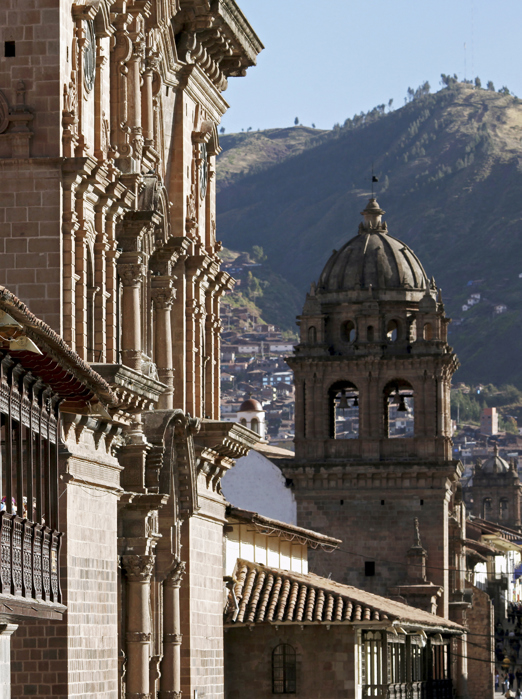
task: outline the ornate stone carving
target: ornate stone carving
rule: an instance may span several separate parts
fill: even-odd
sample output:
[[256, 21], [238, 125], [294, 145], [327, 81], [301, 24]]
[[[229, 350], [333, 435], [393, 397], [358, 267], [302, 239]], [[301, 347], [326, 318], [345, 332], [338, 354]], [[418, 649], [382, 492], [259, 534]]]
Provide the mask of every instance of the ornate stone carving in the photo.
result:
[[83, 49], [84, 53], [83, 58], [83, 71], [84, 85], [87, 92], [91, 92], [94, 86], [96, 71], [96, 38], [94, 28], [94, 21], [90, 19], [83, 21], [84, 29], [85, 43]]
[[170, 287], [164, 287], [160, 288], [151, 288], [151, 295], [155, 305], [156, 309], [161, 310], [171, 310], [176, 297], [176, 293], [174, 288]]
[[181, 699], [182, 697], [182, 693], [181, 691], [169, 690], [160, 690], [159, 695], [159, 699]]
[[149, 581], [153, 571], [155, 560], [155, 555], [122, 555], [122, 565], [127, 575], [128, 580], [134, 582], [147, 582]]
[[139, 263], [119, 263], [117, 267], [120, 278], [123, 286], [138, 286], [143, 280], [145, 273], [145, 268], [143, 264]]
[[126, 641], [133, 643], [133, 642], [138, 643], [150, 643], [151, 639], [151, 632], [141, 632], [136, 631], [132, 632], [126, 632]]
[[186, 562], [180, 561], [175, 563], [172, 569], [169, 573], [164, 583], [173, 587], [179, 587], [186, 569]]
[[182, 641], [182, 634], [171, 633], [167, 633], [163, 635], [163, 639], [164, 643], [170, 643], [174, 645], [181, 645]]
[[149, 693], [137, 692], [129, 692], [127, 691], [125, 695], [127, 699], [151, 699], [151, 694]]

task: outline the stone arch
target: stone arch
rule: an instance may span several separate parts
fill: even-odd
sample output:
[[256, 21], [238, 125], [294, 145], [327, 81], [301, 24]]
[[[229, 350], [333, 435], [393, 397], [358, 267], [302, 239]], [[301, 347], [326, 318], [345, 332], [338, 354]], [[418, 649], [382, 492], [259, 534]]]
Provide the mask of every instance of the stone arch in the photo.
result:
[[356, 339], [357, 334], [355, 322], [351, 318], [342, 323], [340, 329], [341, 339], [347, 342], [353, 343]]
[[397, 319], [393, 318], [387, 322], [386, 331], [386, 339], [390, 342], [395, 342], [402, 339], [401, 324]]
[[359, 389], [353, 382], [346, 380], [338, 380], [329, 387], [327, 392], [328, 414], [329, 423], [328, 428], [329, 437], [332, 439], [355, 439], [359, 437]]
[[414, 403], [415, 393], [414, 388], [410, 382], [402, 378], [398, 377], [387, 382], [383, 389], [382, 395], [383, 399], [383, 432], [384, 436], [393, 438], [400, 437], [413, 437], [415, 428], [414, 419]]
[[315, 326], [310, 326], [308, 329], [308, 343], [311, 344], [316, 344], [317, 340], [317, 330]]

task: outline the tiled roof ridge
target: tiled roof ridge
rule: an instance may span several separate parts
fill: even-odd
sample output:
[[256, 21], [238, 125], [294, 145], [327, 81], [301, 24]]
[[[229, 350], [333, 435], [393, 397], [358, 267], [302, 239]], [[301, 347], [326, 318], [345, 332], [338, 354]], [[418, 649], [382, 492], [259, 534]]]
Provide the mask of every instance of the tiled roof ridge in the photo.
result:
[[383, 621], [402, 621], [434, 626], [443, 626], [455, 629], [462, 629], [459, 625], [420, 609], [309, 573], [304, 574], [268, 567], [262, 564], [237, 559], [234, 594], [230, 595], [225, 612], [225, 622], [242, 624], [291, 622], [298, 623], [333, 623], [338, 622], [353, 623]]
[[0, 303], [6, 311], [15, 319], [29, 328], [28, 336], [32, 335], [31, 339], [38, 344], [42, 344], [44, 351], [67, 365], [67, 369], [83, 383], [87, 385], [96, 395], [109, 405], [116, 405], [119, 401], [106, 381], [70, 348], [60, 335], [56, 333], [53, 329], [31, 312], [27, 306], [17, 297], [5, 287], [0, 285]]
[[471, 515], [470, 514], [469, 518], [472, 524], [475, 524], [480, 527], [484, 527], [503, 533], [507, 534], [513, 537], [513, 538], [522, 539], [522, 532], [512, 529], [503, 525]]

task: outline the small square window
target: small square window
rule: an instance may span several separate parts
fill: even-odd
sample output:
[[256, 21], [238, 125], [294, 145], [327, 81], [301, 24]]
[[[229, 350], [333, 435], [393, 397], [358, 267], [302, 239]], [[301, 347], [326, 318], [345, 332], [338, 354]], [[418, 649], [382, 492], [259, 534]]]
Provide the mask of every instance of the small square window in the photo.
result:
[[375, 561], [365, 561], [365, 575], [366, 577], [370, 577], [375, 576]]
[[15, 45], [15, 41], [5, 41], [5, 49], [4, 53], [5, 57], [15, 57], [16, 55]]

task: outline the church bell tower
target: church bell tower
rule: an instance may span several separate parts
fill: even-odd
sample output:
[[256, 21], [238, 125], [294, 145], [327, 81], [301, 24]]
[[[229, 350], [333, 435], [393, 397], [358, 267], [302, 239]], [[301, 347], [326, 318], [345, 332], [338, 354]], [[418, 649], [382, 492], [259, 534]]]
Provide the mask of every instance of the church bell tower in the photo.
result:
[[425, 580], [416, 579], [416, 584], [435, 585], [438, 613], [448, 615], [450, 570], [460, 567], [451, 559], [449, 546], [450, 516], [454, 512], [460, 465], [452, 459], [450, 411], [450, 382], [459, 362], [447, 341], [447, 323], [440, 291], [427, 276], [420, 261], [409, 247], [390, 235], [379, 204], [372, 197], [364, 210], [357, 234], [330, 257], [316, 285], [312, 284], [299, 320], [300, 342], [288, 363], [294, 372], [296, 391], [296, 459], [285, 463], [284, 474], [292, 480], [298, 505], [298, 524], [343, 539], [342, 551], [328, 556], [314, 551], [312, 564], [317, 572], [386, 596], [408, 583], [408, 551], [412, 545], [412, 524], [417, 518], [427, 556]]

